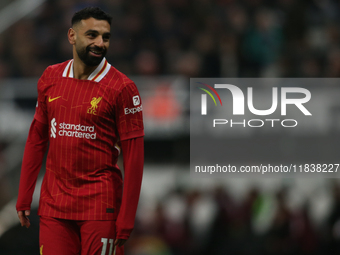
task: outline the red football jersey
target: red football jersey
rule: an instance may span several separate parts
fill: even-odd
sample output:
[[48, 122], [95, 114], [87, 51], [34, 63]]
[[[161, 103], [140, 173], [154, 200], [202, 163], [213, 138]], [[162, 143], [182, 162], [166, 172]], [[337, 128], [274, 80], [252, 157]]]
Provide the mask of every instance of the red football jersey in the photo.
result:
[[144, 136], [141, 99], [136, 86], [130, 79], [110, 65], [104, 58], [100, 65], [94, 71], [86, 81], [73, 78], [73, 60], [48, 67], [43, 74], [38, 83], [38, 100], [35, 117], [38, 121], [49, 124], [49, 149], [47, 157], [46, 171], [42, 185], [38, 215], [75, 220], [112, 220], [117, 218], [122, 196], [122, 175], [116, 163], [120, 152], [119, 141]]

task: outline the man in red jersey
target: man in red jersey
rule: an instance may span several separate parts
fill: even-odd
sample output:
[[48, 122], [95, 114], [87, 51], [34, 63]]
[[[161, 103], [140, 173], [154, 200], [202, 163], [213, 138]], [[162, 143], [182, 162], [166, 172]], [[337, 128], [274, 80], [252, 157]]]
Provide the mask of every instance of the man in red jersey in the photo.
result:
[[[90, 7], [75, 13], [72, 19], [72, 27], [68, 32], [68, 39], [73, 48], [73, 59], [60, 64], [49, 66], [38, 81], [38, 99], [35, 115], [30, 128], [23, 159], [18, 198], [16, 208], [22, 226], [30, 227], [29, 219], [32, 197], [38, 174], [49, 142], [49, 148], [46, 165], [46, 171], [41, 189], [38, 213], [40, 217], [40, 253], [45, 255], [106, 254], [123, 254], [123, 245], [132, 231], [140, 192], [144, 159], [144, 135], [141, 100], [135, 84], [123, 74], [109, 64], [104, 57], [109, 46], [111, 17], [98, 8]], [[116, 164], [121, 149], [123, 153], [124, 173], [124, 184], [121, 172]]]

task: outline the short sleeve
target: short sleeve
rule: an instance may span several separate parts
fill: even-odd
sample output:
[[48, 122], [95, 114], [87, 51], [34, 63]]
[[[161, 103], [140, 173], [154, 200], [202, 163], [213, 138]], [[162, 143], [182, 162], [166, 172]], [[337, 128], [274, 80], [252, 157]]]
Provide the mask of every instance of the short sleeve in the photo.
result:
[[38, 96], [34, 118], [38, 120], [40, 122], [46, 124], [48, 124], [47, 111], [45, 94], [43, 88], [44, 87], [43, 76], [39, 79], [38, 84]]
[[134, 83], [128, 83], [117, 96], [115, 111], [116, 120], [117, 128], [120, 138], [120, 140], [125, 140], [144, 136], [143, 114], [143, 110], [141, 98], [137, 88]]

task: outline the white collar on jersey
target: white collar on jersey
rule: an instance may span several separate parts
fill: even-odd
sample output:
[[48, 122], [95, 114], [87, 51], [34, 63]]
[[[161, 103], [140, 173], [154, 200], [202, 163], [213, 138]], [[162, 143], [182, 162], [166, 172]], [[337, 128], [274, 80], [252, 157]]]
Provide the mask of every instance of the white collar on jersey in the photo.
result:
[[[110, 69], [111, 65], [107, 62], [106, 58], [103, 58], [103, 59], [96, 69], [91, 73], [87, 79], [88, 80], [90, 80], [98, 82], [102, 80], [108, 72]], [[73, 59], [69, 61], [63, 72], [62, 78], [63, 77], [74, 78], [73, 67]]]

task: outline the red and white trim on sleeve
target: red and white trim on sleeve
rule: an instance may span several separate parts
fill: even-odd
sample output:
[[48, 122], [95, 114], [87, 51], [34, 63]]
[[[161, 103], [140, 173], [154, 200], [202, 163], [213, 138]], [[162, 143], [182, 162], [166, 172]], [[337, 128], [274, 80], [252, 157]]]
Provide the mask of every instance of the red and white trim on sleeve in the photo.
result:
[[[95, 81], [96, 82], [100, 82], [110, 70], [111, 66], [104, 57], [103, 59], [96, 69], [90, 74], [87, 80]], [[73, 67], [73, 59], [69, 61], [64, 70], [63, 73], [62, 77], [74, 78]]]

